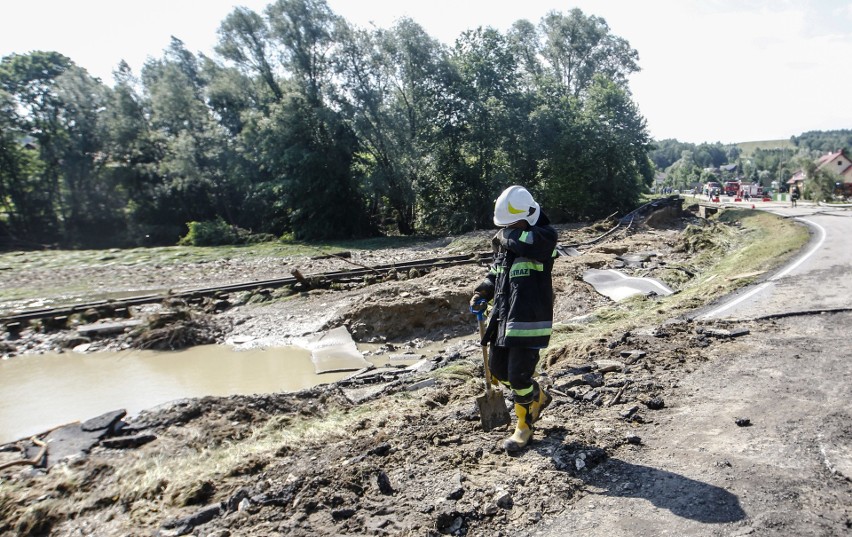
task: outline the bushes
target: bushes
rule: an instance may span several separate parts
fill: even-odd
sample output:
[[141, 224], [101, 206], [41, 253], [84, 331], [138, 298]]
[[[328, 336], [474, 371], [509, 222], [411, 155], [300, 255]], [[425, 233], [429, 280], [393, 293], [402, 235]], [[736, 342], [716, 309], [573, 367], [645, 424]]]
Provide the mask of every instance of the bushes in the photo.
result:
[[251, 244], [275, 240], [275, 236], [268, 234], [254, 234], [250, 231], [227, 223], [220, 217], [215, 220], [202, 222], [194, 221], [187, 223], [188, 233], [180, 239], [178, 244], [184, 246], [209, 246]]

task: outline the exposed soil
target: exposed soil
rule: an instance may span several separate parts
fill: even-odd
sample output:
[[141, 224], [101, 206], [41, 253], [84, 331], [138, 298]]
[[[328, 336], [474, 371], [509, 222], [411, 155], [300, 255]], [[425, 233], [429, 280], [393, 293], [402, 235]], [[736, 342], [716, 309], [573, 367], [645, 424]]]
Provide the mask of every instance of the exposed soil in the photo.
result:
[[[614, 496], [644, 496], [642, 479], [655, 484], [672, 478], [667, 473], [622, 462], [642, 455], [647, 437], [658, 434], [660, 419], [670, 420], [671, 402], [684, 400], [689, 379], [730, 356], [767, 344], [788, 328], [780, 321], [702, 324], [681, 319], [607, 335], [581, 346], [553, 346], [543, 358], [542, 380], [555, 398], [538, 424], [532, 445], [519, 456], [509, 457], [499, 447], [508, 430], [482, 431], [473, 399], [483, 391], [481, 355], [466, 302], [485, 269], [471, 265], [413, 274], [381, 283], [294, 294], [275, 292], [227, 298], [233, 307], [192, 309], [190, 318], [217, 342], [238, 337], [262, 345], [278, 345], [302, 335], [345, 324], [358, 342], [384, 343], [384, 353], [414, 342], [448, 342], [426, 369], [360, 377], [303, 392], [179, 401], [120, 423], [104, 435], [113, 438], [142, 438], [134, 448], [94, 446], [87, 454], [62, 462], [47, 458], [50, 470], [24, 465], [0, 471], [0, 532], [18, 535], [144, 535], [255, 536], [278, 535], [561, 535], [576, 503], [602, 489]], [[577, 257], [561, 257], [555, 265], [556, 320], [570, 326], [610, 302], [581, 280], [585, 269], [617, 266], [619, 254], [644, 252], [649, 260], [625, 272], [658, 277], [677, 289], [695, 273], [690, 261], [708, 237], [685, 231], [687, 225], [704, 226], [691, 217], [617, 233]], [[750, 521], [734, 495], [710, 483], [731, 470], [722, 460], [705, 482], [675, 476], [675, 484], [715, 506], [711, 510], [669, 502], [671, 510], [713, 526], [712, 534], [733, 535], [774, 528], [772, 519]], [[852, 492], [847, 484], [815, 497], [824, 522], [822, 536], [849, 530]], [[19, 338], [5, 341], [7, 355], [68, 347], [73, 330], [26, 329]], [[446, 241], [415, 252], [374, 252], [358, 259], [363, 264], [384, 264], [391, 258], [436, 257], [447, 251]], [[87, 340], [90, 350], [135, 345], [145, 332], [130, 332]], [[604, 233], [609, 226], [560, 230], [561, 243], [578, 244]], [[254, 273], [246, 268], [207, 275], [204, 285], [250, 279]], [[24, 440], [0, 453], [0, 463], [22, 458], [11, 449], [28, 447], [30, 457], [38, 448]], [[488, 250], [489, 232], [466, 237], [471, 251]], [[133, 312], [140, 319], [185, 307], [173, 304]], [[339, 260], [326, 260], [305, 272], [337, 269]], [[834, 427], [836, 435], [848, 434], [848, 428]], [[848, 415], [826, 418], [848, 423]], [[308, 259], [293, 260], [303, 270]], [[157, 280], [157, 273], [137, 281]], [[173, 283], [155, 281], [155, 288]]]

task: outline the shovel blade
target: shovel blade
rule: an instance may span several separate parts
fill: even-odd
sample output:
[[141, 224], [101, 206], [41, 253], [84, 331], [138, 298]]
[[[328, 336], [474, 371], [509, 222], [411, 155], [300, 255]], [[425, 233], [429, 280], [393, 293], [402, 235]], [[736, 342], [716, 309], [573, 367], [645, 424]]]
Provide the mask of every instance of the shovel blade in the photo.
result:
[[511, 420], [503, 395], [497, 391], [489, 390], [484, 394], [476, 398], [477, 405], [480, 415], [481, 422], [483, 430], [487, 432], [495, 428], [509, 424]]

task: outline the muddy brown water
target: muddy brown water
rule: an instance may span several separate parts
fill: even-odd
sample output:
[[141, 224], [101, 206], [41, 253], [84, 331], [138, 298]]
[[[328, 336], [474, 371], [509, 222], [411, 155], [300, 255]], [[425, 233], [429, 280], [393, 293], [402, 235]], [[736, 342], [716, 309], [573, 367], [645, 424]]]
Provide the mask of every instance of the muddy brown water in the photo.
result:
[[[125, 409], [132, 416], [145, 409], [182, 398], [295, 391], [321, 384], [334, 382], [351, 375], [351, 371], [316, 374], [310, 351], [300, 347], [289, 347], [243, 350], [238, 351], [228, 346], [207, 345], [176, 352], [128, 351], [85, 354], [74, 353], [31, 355], [0, 361], [0, 443], [11, 442], [69, 422], [85, 420], [116, 409]], [[369, 356], [368, 361], [377, 366], [387, 365], [390, 359], [380, 356]], [[410, 365], [417, 360], [393, 360], [395, 365]]]

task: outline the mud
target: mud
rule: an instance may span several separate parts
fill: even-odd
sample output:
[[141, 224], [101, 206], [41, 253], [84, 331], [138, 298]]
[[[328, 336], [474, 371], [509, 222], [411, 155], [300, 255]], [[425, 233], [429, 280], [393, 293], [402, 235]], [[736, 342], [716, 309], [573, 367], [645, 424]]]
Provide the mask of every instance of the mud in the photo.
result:
[[[531, 447], [512, 458], [499, 447], [508, 430], [481, 431], [474, 399], [483, 392], [481, 356], [466, 302], [485, 268], [463, 266], [342, 291], [313, 291], [293, 296], [231, 301], [237, 305], [214, 315], [224, 338], [247, 338], [257, 345], [280, 345], [316, 331], [346, 325], [359, 341], [379, 344], [377, 352], [389, 353], [445, 340], [447, 348], [430, 359], [432, 368], [359, 382], [350, 381], [294, 393], [191, 399], [144, 412], [126, 422], [127, 433], [153, 435], [157, 439], [131, 450], [99, 447], [47, 473], [37, 468], [6, 469], [0, 475], [0, 532], [21, 535], [197, 535], [201, 536], [342, 535], [557, 535], [572, 518], [573, 506], [602, 489], [612, 496], [645, 498], [713, 526], [713, 534], [734, 534], [747, 519], [738, 498], [721, 487], [626, 461], [641, 454], [672, 400], [684, 399], [683, 381], [721, 358], [786, 329], [771, 322], [705, 324], [679, 320], [607, 334], [588, 343], [551, 347], [542, 361], [541, 381], [555, 397], [537, 427]], [[715, 240], [689, 230], [704, 225], [689, 218], [617, 235], [575, 257], [559, 258], [554, 271], [556, 321], [575, 324], [609, 302], [581, 280], [587, 268], [611, 268], [625, 252], [653, 252], [649, 263], [626, 269], [632, 274], [659, 278], [676, 290], [698, 272], [692, 258]], [[14, 354], [51, 347], [70, 334], [33, 331], [5, 344], [15, 346]], [[673, 483], [697, 495], [716, 507], [710, 510], [656, 493], [645, 484]], [[609, 229], [562, 229], [561, 242], [576, 245]], [[92, 341], [102, 349], [129, 344], [128, 333]], [[852, 496], [846, 486], [822, 509], [833, 512]], [[487, 248], [489, 233], [470, 236], [473, 249]], [[16, 458], [20, 445], [0, 454], [0, 462]]]

